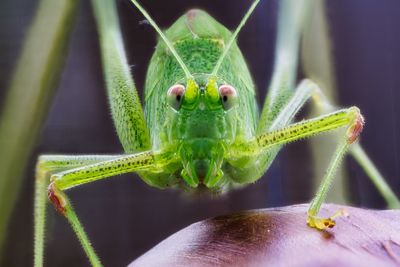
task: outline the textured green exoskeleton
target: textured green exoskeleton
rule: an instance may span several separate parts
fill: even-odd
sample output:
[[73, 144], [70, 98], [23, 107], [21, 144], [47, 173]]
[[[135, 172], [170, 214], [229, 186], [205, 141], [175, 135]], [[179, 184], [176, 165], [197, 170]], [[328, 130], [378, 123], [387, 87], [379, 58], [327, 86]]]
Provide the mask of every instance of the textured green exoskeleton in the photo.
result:
[[[136, 1], [131, 0], [161, 36], [148, 69], [145, 87], [145, 111], [143, 112], [126, 60], [115, 8], [113, 1], [92, 0], [99, 32], [104, 72], [113, 119], [120, 139], [126, 154], [81, 156], [46, 155], [40, 157], [37, 165], [35, 209], [35, 266], [43, 265], [43, 247], [46, 194], [55, 207], [70, 222], [93, 266], [101, 265], [64, 191], [78, 185], [128, 172], [136, 172], [147, 184], [160, 188], [179, 188], [190, 192], [199, 190], [219, 193], [257, 181], [269, 167], [282, 145], [303, 138], [342, 127], [346, 127], [323, 182], [308, 211], [308, 225], [320, 229], [334, 226], [333, 216], [327, 219], [316, 217], [334, 176], [335, 169], [351, 144], [356, 140], [363, 127], [363, 119], [357, 107], [352, 107], [294, 124], [290, 124], [298, 110], [312, 97], [319, 104], [327, 104], [317, 85], [306, 79], [294, 91], [298, 47], [302, 24], [309, 1], [282, 1], [277, 44], [275, 71], [263, 109], [259, 115], [255, 94], [254, 84], [244, 59], [235, 41], [237, 35], [260, 0], [254, 1], [236, 31], [232, 33], [202, 10], [191, 10], [185, 14], [163, 33], [147, 13]], [[389, 190], [385, 194], [395, 202], [396, 198]]]
[[[242, 176], [231, 163], [227, 161], [226, 154], [228, 147], [234, 143], [247, 141], [255, 135], [258, 116], [253, 82], [242, 55], [236, 44], [232, 45], [216, 76], [211, 75], [214, 68], [229, 40], [231, 33], [206, 13], [199, 10], [191, 10], [177, 21], [164, 33], [174, 46], [177, 52], [193, 76], [188, 81], [178, 63], [163, 42], [159, 42], [150, 63], [146, 80], [145, 97], [146, 105], [145, 109], [147, 126], [150, 130], [150, 138], [154, 150], [159, 151], [175, 150], [178, 163], [162, 174], [150, 174], [144, 179], [152, 184], [160, 187], [173, 186], [188, 186], [197, 188], [199, 184], [206, 185], [213, 190], [221, 190], [236, 183], [243, 183]], [[233, 96], [224, 103], [221, 99], [218, 87], [225, 84], [235, 87], [237, 96]], [[178, 101], [175, 95], [167, 96], [167, 90], [176, 84], [182, 84], [186, 89]], [[248, 164], [241, 166], [247, 169], [254, 169], [257, 162], [249, 159]], [[246, 178], [254, 180], [259, 178], [249, 174]]]

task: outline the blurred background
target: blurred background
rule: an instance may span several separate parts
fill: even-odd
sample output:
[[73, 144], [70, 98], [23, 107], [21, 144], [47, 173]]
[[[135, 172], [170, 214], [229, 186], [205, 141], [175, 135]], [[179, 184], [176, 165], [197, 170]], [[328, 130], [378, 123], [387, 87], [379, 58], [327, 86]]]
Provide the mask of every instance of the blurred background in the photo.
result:
[[[124, 266], [174, 232], [194, 222], [210, 217], [242, 210], [264, 208], [308, 202], [313, 194], [312, 185], [313, 163], [308, 142], [302, 141], [285, 147], [263, 178], [254, 184], [216, 199], [188, 199], [179, 192], [171, 190], [162, 191], [149, 187], [134, 174], [120, 176], [75, 188], [67, 192], [89, 236], [105, 266]], [[400, 2], [395, 0], [376, 1], [372, 0], [327, 1], [326, 12], [330, 30], [336, 78], [338, 104], [342, 106], [356, 105], [361, 109], [366, 119], [366, 126], [360, 141], [396, 193], [400, 196], [400, 145], [397, 137], [400, 132], [399, 112], [400, 108], [397, 102], [400, 98], [400, 53], [398, 49], [400, 42], [400, 20], [397, 12], [400, 8]], [[105, 93], [95, 25], [89, 1], [81, 0], [79, 6], [78, 16], [71, 37], [64, 69], [43, 128], [30, 157], [30, 163], [24, 171], [24, 179], [8, 229], [1, 266], [32, 266], [34, 165], [38, 155], [46, 153], [73, 154], [118, 153], [122, 151], [111, 120]], [[239, 36], [238, 43], [246, 59], [258, 89], [258, 102], [262, 104], [273, 66], [278, 0], [270, 0], [261, 2]], [[2, 0], [0, 4], [0, 105], [4, 105], [4, 96], [38, 1], [26, 0]], [[118, 7], [128, 58], [137, 87], [143, 88], [146, 69], [157, 40], [154, 30], [148, 25], [140, 22], [144, 19], [129, 2], [120, 0]], [[162, 28], [166, 28], [187, 10], [194, 7], [204, 9], [230, 29], [234, 29], [252, 1], [171, 0], [167, 1], [143, 1], [145, 7]], [[47, 231], [45, 255], [45, 266], [89, 266], [88, 262], [67, 222], [50, 207], [47, 217]], [[349, 199], [352, 205], [371, 208], [385, 208], [385, 203], [369, 180], [355, 162], [349, 156], [346, 160], [347, 166]], [[303, 113], [297, 119], [305, 118], [307, 113]]]

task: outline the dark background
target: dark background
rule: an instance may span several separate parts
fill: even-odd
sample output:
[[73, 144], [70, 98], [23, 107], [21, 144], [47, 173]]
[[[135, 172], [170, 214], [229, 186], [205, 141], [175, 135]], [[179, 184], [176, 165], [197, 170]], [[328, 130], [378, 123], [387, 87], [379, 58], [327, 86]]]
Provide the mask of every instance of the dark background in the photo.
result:
[[[208, 217], [241, 210], [293, 204], [309, 201], [312, 172], [312, 164], [306, 141], [286, 147], [263, 178], [255, 184], [217, 199], [187, 199], [178, 192], [169, 190], [161, 191], [147, 186], [134, 174], [121, 176], [78, 187], [68, 192], [95, 248], [106, 266], [124, 266], [169, 235], [189, 224]], [[399, 159], [400, 146], [397, 138], [400, 128], [398, 113], [400, 109], [397, 103], [400, 95], [400, 53], [398, 49], [400, 42], [400, 2], [395, 0], [337, 0], [328, 2], [327, 10], [331, 29], [340, 104], [344, 106], [358, 105], [366, 118], [366, 128], [362, 135], [362, 143], [396, 192], [400, 196]], [[28, 266], [32, 264], [33, 166], [38, 154], [45, 153], [87, 154], [92, 153], [120, 153], [121, 149], [109, 115], [102, 77], [96, 31], [89, 1], [83, 0], [70, 44], [69, 52], [60, 84], [45, 125], [32, 157], [9, 229], [9, 238], [6, 244], [5, 261], [4, 266]], [[269, 0], [261, 3], [239, 36], [239, 43], [259, 90], [258, 98], [261, 105], [270, 78], [273, 59], [277, 9], [278, 0]], [[2, 0], [0, 4], [0, 96], [2, 100], [37, 1], [27, 0]], [[138, 88], [142, 88], [147, 65], [156, 43], [156, 35], [150, 26], [138, 23], [144, 19], [127, 0], [117, 2], [129, 61]], [[234, 29], [252, 1], [246, 1], [183, 1], [142, 1], [161, 27], [166, 28], [188, 9], [195, 7], [204, 9], [229, 28]], [[45, 260], [47, 266], [85, 266], [89, 265], [71, 229], [65, 220], [49, 208]], [[383, 200], [353, 160], [348, 159], [351, 196], [354, 205], [375, 208], [385, 208]]]

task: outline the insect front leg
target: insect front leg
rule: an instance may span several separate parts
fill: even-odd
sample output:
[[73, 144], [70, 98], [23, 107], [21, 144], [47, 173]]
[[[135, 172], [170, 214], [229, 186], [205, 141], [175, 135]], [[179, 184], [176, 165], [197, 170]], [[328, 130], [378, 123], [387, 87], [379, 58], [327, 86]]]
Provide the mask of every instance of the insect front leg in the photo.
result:
[[[322, 114], [331, 112], [338, 109], [338, 108], [331, 104], [317, 84], [310, 80], [304, 79], [296, 89], [294, 94], [288, 103], [277, 116], [270, 126], [269, 131], [272, 131], [284, 127], [292, 120], [295, 115], [303, 106], [307, 100], [311, 99], [318, 112]], [[385, 179], [365, 152], [360, 143], [350, 146], [349, 154], [354, 157], [357, 162], [359, 163], [385, 200], [389, 208], [400, 208], [400, 201], [391, 189], [385, 180]], [[270, 158], [271, 162], [274, 158]]]
[[[41, 159], [38, 164], [36, 184], [35, 219], [35, 266], [42, 266], [43, 260], [43, 246], [45, 205], [46, 191], [48, 197], [55, 207], [58, 212], [68, 220], [77, 236], [90, 261], [93, 266], [101, 266], [101, 262], [95, 253], [86, 234], [73, 209], [69, 200], [64, 191], [76, 186], [116, 175], [145, 169], [158, 168], [162, 168], [164, 162], [170, 160], [163, 154], [154, 154], [150, 151], [135, 154], [104, 157], [98, 159], [94, 159], [79, 162], [80, 159], [73, 159], [66, 161], [58, 161], [62, 156], [58, 158], [54, 158], [47, 156]], [[65, 170], [68, 166], [76, 168]], [[50, 175], [50, 185], [47, 179]]]
[[235, 145], [230, 149], [229, 154], [233, 157], [236, 155], [250, 155], [267, 153], [269, 149], [301, 139], [343, 127], [347, 127], [347, 130], [341, 139], [331, 161], [326, 174], [315, 197], [312, 202], [308, 211], [308, 224], [312, 227], [323, 229], [327, 227], [333, 227], [334, 223], [333, 218], [322, 218], [316, 217], [322, 204], [325, 199], [333, 179], [337, 167], [351, 144], [356, 141], [363, 127], [364, 120], [358, 108], [352, 107], [350, 108], [341, 110], [322, 116], [290, 125], [282, 129], [258, 135], [251, 141], [247, 143]]
[[34, 209], [34, 267], [43, 266], [44, 238], [45, 240], [45, 222], [47, 198], [47, 187], [48, 187], [51, 174], [63, 171], [67, 169], [81, 167], [87, 165], [120, 157], [116, 155], [84, 155], [80, 156], [70, 155], [43, 155], [39, 157], [36, 167], [35, 192]]
[[[269, 131], [277, 130], [277, 129], [285, 127], [294, 117], [299, 110], [303, 107], [307, 100], [311, 99], [320, 113], [326, 113], [336, 109], [338, 109], [330, 103], [317, 84], [310, 80], [307, 79], [302, 81], [296, 89], [294, 94], [287, 104], [279, 113], [271, 124]], [[400, 202], [387, 183], [384, 178], [379, 172], [373, 163], [369, 158], [359, 143], [350, 146], [349, 154], [353, 156], [366, 172], [369, 177], [386, 201], [389, 207], [393, 208], [397, 208], [400, 206]], [[273, 149], [269, 153], [267, 167], [273, 159], [280, 147]]]
[[[349, 154], [355, 159], [365, 172], [371, 181], [375, 186], [385, 200], [389, 208], [400, 209], [400, 201], [388, 184], [383, 176], [379, 171], [371, 159], [370, 159], [360, 143], [356, 143], [350, 147]], [[327, 113], [338, 108], [332, 105], [322, 91], [318, 89], [313, 93], [313, 101], [317, 109], [317, 113]]]

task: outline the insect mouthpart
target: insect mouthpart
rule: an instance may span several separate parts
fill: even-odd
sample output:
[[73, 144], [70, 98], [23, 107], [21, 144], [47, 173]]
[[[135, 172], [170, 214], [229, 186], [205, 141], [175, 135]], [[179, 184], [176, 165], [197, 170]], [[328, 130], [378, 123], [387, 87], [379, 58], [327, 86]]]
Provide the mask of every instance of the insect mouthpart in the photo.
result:
[[184, 181], [191, 187], [196, 188], [200, 185], [204, 185], [208, 188], [214, 188], [219, 186], [224, 175], [221, 169], [224, 153], [224, 145], [215, 140], [204, 138], [198, 138], [182, 144], [180, 151], [183, 167], [181, 174]]

